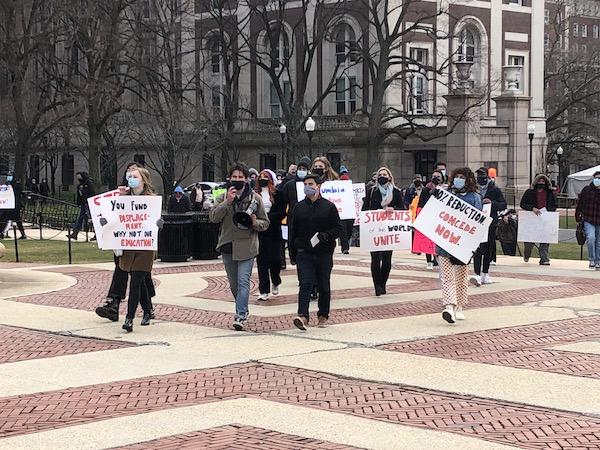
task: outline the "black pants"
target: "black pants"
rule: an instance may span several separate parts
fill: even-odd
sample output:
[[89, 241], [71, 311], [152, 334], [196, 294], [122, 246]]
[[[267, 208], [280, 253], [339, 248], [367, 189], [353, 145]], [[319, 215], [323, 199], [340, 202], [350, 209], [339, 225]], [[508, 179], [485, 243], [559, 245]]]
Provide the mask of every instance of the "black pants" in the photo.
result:
[[285, 270], [286, 268], [286, 241], [281, 239], [280, 244], [280, 250], [281, 270]]
[[483, 272], [484, 273], [489, 273], [489, 269], [492, 258], [491, 246], [495, 246], [496, 226], [492, 225], [489, 229], [488, 234], [488, 241], [480, 245], [475, 254], [473, 259], [474, 261], [474, 270], [477, 275], [479, 275]]
[[516, 256], [516, 243], [514, 242], [501, 242], [501, 245], [504, 255], [511, 256]]
[[299, 250], [296, 259], [299, 280], [300, 282], [298, 315], [309, 319], [309, 313], [310, 295], [315, 285], [318, 287], [319, 294], [318, 303], [318, 316], [328, 318], [330, 310], [331, 292], [330, 283], [331, 273], [333, 265], [333, 254], [314, 254]]
[[141, 304], [144, 313], [151, 313], [151, 305], [146, 280], [151, 277], [149, 272], [133, 271], [129, 274], [131, 275], [129, 296], [128, 300], [127, 319], [134, 319], [138, 304]]
[[[126, 296], [126, 292], [129, 275], [129, 273], [120, 269], [119, 264], [119, 257], [114, 256], [115, 268], [107, 297], [114, 299], [123, 300]], [[156, 295], [155, 289], [150, 273], [144, 280], [148, 294], [150, 299]]]
[[428, 254], [426, 254], [426, 261], [429, 263], [433, 263], [434, 266], [438, 266], [438, 263], [436, 255]]
[[354, 224], [354, 219], [341, 220], [342, 226], [342, 232], [340, 237], [341, 243], [341, 247], [342, 251], [349, 250], [350, 245], [350, 238], [351, 240]]
[[392, 256], [393, 252], [391, 251], [379, 251], [377, 252], [371, 252], [371, 272], [374, 286], [378, 286], [385, 287], [388, 280], [391, 269]]
[[257, 261], [259, 280], [259, 291], [261, 294], [270, 293], [271, 282], [277, 286], [281, 284], [281, 279], [280, 275], [281, 267], [281, 253], [280, 240], [273, 239], [269, 237], [259, 234], [259, 253], [257, 257]]
[[21, 236], [25, 236], [25, 232], [21, 216], [21, 209], [15, 209], [13, 210], [8, 210], [3, 214], [2, 228], [0, 232], [3, 236], [8, 233], [8, 226], [11, 221], [15, 223], [21, 234]]

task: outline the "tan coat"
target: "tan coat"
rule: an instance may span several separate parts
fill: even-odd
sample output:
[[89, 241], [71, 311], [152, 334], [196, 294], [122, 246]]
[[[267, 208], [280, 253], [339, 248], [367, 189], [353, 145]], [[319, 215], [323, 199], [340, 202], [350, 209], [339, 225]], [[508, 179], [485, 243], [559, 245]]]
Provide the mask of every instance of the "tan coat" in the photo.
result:
[[[251, 229], [243, 230], [234, 225], [233, 221], [234, 207], [226, 202], [225, 195], [220, 196], [216, 201], [216, 206], [210, 211], [209, 216], [211, 222], [216, 223], [221, 223], [221, 227], [217, 247], [217, 249], [228, 243], [232, 243], [232, 259], [236, 261], [241, 261], [253, 258], [258, 255], [259, 249], [258, 233], [266, 230], [269, 226], [269, 220], [263, 204], [261, 196], [254, 192], [251, 195], [258, 201], [258, 206], [255, 214], [257, 218], [256, 223]], [[241, 210], [247, 209], [250, 204], [252, 196], [249, 196], [240, 205]]]
[[145, 272], [151, 272], [153, 267], [153, 262], [155, 258], [155, 252], [150, 250], [124, 250], [122, 256], [120, 257], [119, 264], [120, 269], [126, 272], [138, 271]]

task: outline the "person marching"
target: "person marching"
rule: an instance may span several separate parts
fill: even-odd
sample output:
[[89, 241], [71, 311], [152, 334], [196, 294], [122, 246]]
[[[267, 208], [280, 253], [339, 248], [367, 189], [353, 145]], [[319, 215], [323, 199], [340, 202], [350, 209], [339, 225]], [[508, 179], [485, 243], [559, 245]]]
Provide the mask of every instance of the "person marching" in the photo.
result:
[[579, 223], [583, 223], [588, 249], [589, 269], [600, 270], [600, 171], [595, 171], [592, 181], [588, 186], [584, 187], [578, 198], [575, 215], [576, 219]]
[[[433, 171], [431, 180], [423, 188], [418, 198], [418, 203], [414, 217], [418, 216], [419, 213], [426, 204], [430, 197], [432, 192], [437, 188], [446, 189], [447, 187], [444, 183], [444, 176], [442, 172], [437, 169]], [[427, 265], [426, 268], [432, 270], [439, 265], [435, 254], [425, 252]]]
[[479, 186], [483, 205], [490, 205], [490, 215], [492, 222], [488, 230], [488, 237], [486, 242], [481, 243], [473, 258], [475, 275], [470, 278], [470, 283], [478, 287], [484, 284], [491, 284], [492, 280], [489, 275], [489, 270], [493, 255], [492, 246], [496, 246], [496, 235], [498, 223], [498, 212], [507, 209], [507, 203], [502, 192], [496, 185], [493, 179], [489, 177], [487, 168], [482, 167], [477, 170], [476, 175], [478, 186]]
[[257, 193], [261, 196], [265, 210], [269, 220], [269, 227], [258, 234], [259, 240], [259, 252], [257, 257], [257, 261], [259, 281], [259, 292], [258, 301], [265, 301], [269, 299], [269, 294], [278, 295], [281, 282], [281, 265], [280, 244], [282, 240], [281, 221], [285, 215], [283, 193], [275, 188], [276, 175], [271, 171], [266, 169], [260, 172], [255, 188]]
[[[284, 184], [281, 189], [285, 203], [284, 207], [287, 215], [288, 229], [291, 227], [291, 219], [294, 208], [298, 201], [297, 198], [297, 182], [303, 182], [304, 178], [308, 175], [311, 164], [311, 160], [306, 156], [301, 158], [296, 166], [296, 174]], [[290, 261], [292, 265], [295, 265], [295, 261], [292, 257], [293, 252], [292, 248], [294, 243], [288, 238], [288, 249], [290, 256]]]
[[[374, 210], [385, 210], [389, 211], [405, 209], [401, 192], [394, 184], [394, 178], [390, 170], [386, 167], [381, 167], [377, 172], [377, 185], [366, 192], [366, 196], [364, 200], [362, 209], [363, 211]], [[376, 251], [371, 253], [371, 272], [376, 296], [378, 296], [386, 294], [386, 285], [391, 269], [392, 255], [393, 251]]]
[[19, 239], [27, 239], [22, 220], [21, 211], [23, 208], [23, 186], [19, 181], [14, 179], [14, 174], [11, 172], [7, 175], [6, 180], [7, 184], [12, 187], [14, 197], [15, 205], [14, 209], [4, 211], [4, 216], [6, 219], [6, 225], [4, 230], [0, 230], [0, 239], [4, 238], [7, 234], [12, 222], [15, 222], [21, 235]]
[[337, 172], [332, 168], [331, 164], [328, 159], [324, 156], [319, 156], [314, 159], [311, 170], [311, 173], [318, 175], [322, 178], [321, 182], [328, 181], [332, 181], [339, 180], [340, 178]]
[[[248, 315], [248, 303], [250, 292], [250, 280], [254, 263], [254, 258], [259, 254], [259, 244], [258, 233], [266, 230], [269, 226], [269, 220], [263, 204], [262, 197], [253, 191], [249, 182], [250, 173], [248, 167], [242, 163], [235, 163], [229, 171], [229, 184], [226, 194], [220, 196], [216, 201], [216, 205], [209, 213], [210, 222], [221, 224], [217, 248], [221, 252], [231, 291], [235, 299], [236, 312], [234, 317], [233, 328], [237, 331], [243, 331], [247, 323]], [[245, 217], [249, 214], [250, 218], [244, 223], [239, 221], [240, 215]]]
[[[343, 254], [349, 254], [350, 244], [354, 227], [355, 218], [342, 220], [342, 234], [340, 238], [341, 244], [341, 249]], [[349, 172], [345, 165], [340, 165], [340, 180], [351, 180]]]
[[[522, 197], [520, 204], [521, 209], [534, 212], [537, 215], [541, 215], [544, 208], [549, 212], [553, 212], [557, 210], [557, 206], [555, 197], [551, 187], [550, 179], [545, 174], [538, 174], [534, 179], [533, 183], [530, 189], [526, 190]], [[539, 243], [539, 251], [540, 259], [539, 264], [547, 266], [550, 265], [549, 252], [550, 243]], [[535, 243], [524, 243], [524, 261], [528, 263]]]
[[87, 172], [83, 171], [81, 172], [77, 172], [77, 178], [79, 185], [77, 189], [77, 204], [80, 209], [78, 217], [73, 227], [72, 233], [68, 236], [71, 239], [77, 240], [78, 235], [81, 230], [86, 224], [87, 219], [89, 218], [87, 199], [95, 195], [94, 181], [89, 176]]
[[[468, 286], [469, 282], [468, 269], [468, 265], [461, 262], [437, 245], [436, 250], [441, 270], [441, 276], [443, 300], [444, 309], [442, 313], [443, 319], [450, 323], [455, 323], [455, 320], [465, 320], [463, 308], [468, 304]], [[449, 180], [449, 191], [458, 197], [463, 201], [482, 211], [482, 204], [481, 197], [478, 193], [478, 189], [474, 174], [470, 169], [465, 167], [454, 170]]]
[[326, 325], [329, 318], [331, 294], [330, 280], [333, 263], [333, 254], [337, 239], [341, 235], [342, 227], [337, 208], [333, 203], [321, 197], [320, 190], [322, 177], [316, 174], [310, 174], [304, 178], [304, 187], [305, 199], [298, 203], [293, 210], [290, 233], [290, 239], [294, 242], [293, 249], [297, 267], [300, 285], [298, 299], [298, 316], [293, 320], [293, 324], [301, 330], [306, 330], [309, 322], [309, 305], [313, 288], [317, 286], [319, 292], [318, 305], [318, 325], [322, 327]]

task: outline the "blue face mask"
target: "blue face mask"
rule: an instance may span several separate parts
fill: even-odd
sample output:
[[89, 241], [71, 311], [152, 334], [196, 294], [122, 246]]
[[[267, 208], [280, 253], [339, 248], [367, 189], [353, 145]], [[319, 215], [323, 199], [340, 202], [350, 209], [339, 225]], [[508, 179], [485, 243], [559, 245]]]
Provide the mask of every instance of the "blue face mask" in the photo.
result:
[[7, 182], [12, 182], [13, 180], [13, 176], [9, 175], [8, 177], [7, 175]]
[[460, 190], [464, 188], [466, 184], [466, 180], [462, 178], [455, 178], [453, 181], [453, 185], [456, 189]]
[[317, 189], [311, 186], [307, 185], [305, 185], [304, 188], [304, 192], [306, 197], [312, 197], [317, 193]]
[[139, 187], [140, 185], [140, 180], [136, 178], [129, 178], [128, 181], [128, 185], [131, 189], [135, 189]]
[[600, 178], [594, 178], [593, 181], [594, 186], [596, 187], [600, 187]]
[[298, 170], [296, 173], [296, 175], [298, 178], [302, 180], [303, 179], [307, 176], [308, 172], [305, 170]]

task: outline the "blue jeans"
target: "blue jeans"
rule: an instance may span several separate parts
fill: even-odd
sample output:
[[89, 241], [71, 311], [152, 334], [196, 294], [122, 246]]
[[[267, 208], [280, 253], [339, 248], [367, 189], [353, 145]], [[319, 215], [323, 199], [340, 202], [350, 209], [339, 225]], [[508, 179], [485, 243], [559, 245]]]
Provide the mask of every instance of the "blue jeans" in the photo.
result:
[[600, 266], [600, 225], [595, 225], [588, 222], [584, 222], [584, 229], [587, 241], [589, 262]]
[[76, 232], [81, 231], [85, 223], [88, 216], [87, 206], [85, 205], [81, 205], [78, 217], [75, 222], [73, 227], [73, 231]]
[[248, 304], [250, 292], [250, 280], [254, 262], [254, 258], [238, 261], [234, 261], [231, 254], [223, 254], [222, 257], [230, 286], [230, 289], [235, 299], [236, 309], [235, 320], [246, 320], [248, 316]]

